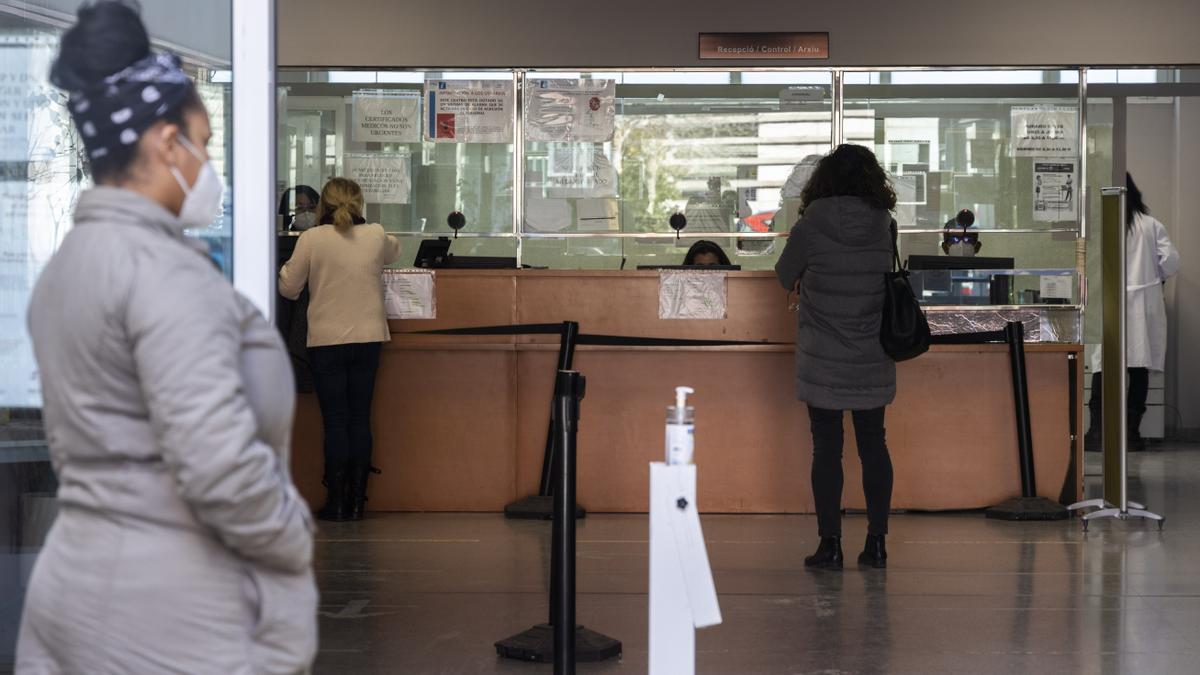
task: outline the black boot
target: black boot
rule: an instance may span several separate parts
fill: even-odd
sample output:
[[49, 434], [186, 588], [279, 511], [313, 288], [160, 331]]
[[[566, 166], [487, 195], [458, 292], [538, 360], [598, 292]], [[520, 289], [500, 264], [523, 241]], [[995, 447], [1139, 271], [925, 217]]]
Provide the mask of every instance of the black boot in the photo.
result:
[[367, 465], [352, 464], [349, 471], [348, 482], [348, 489], [346, 495], [346, 503], [347, 519], [352, 520], [362, 520], [364, 514], [368, 479], [370, 474], [379, 470]]
[[805, 558], [804, 562], [805, 567], [829, 570], [841, 570], [843, 566], [843, 554], [840, 542], [840, 535], [830, 537], [821, 537], [817, 551], [812, 555]]
[[1140, 452], [1146, 450], [1146, 442], [1140, 431], [1141, 424], [1145, 413], [1145, 409], [1137, 410], [1129, 409], [1127, 417], [1127, 450], [1130, 452]]
[[348, 514], [346, 506], [347, 482], [346, 472], [342, 470], [335, 470], [327, 473], [323, 483], [326, 487], [327, 497], [325, 505], [315, 514], [318, 519], [338, 522], [347, 520]]
[[866, 566], [878, 569], [886, 568], [887, 553], [885, 547], [885, 535], [876, 535], [868, 534], [866, 538], [864, 549], [858, 557], [858, 564], [861, 566]]

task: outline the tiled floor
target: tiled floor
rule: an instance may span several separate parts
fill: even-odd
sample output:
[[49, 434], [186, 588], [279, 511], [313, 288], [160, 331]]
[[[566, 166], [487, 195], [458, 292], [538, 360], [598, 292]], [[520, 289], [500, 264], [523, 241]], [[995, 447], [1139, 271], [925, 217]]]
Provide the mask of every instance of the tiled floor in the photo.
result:
[[[1085, 536], [1078, 521], [1018, 523], [987, 520], [979, 513], [897, 515], [892, 520], [887, 571], [805, 572], [801, 559], [815, 547], [815, 520], [810, 516], [705, 516], [703, 523], [725, 623], [697, 634], [698, 673], [1200, 673], [1200, 447], [1178, 445], [1130, 456], [1130, 495], [1169, 518], [1163, 533], [1144, 521], [1098, 521]], [[546, 619], [549, 523], [505, 520], [500, 515], [395, 514], [324, 527], [319, 543], [318, 562], [323, 618], [317, 673], [549, 673], [550, 666], [497, 659], [492, 643]], [[624, 657], [599, 664], [581, 664], [580, 672], [645, 673], [647, 665], [647, 517], [591, 514], [578, 530], [578, 621], [624, 642]], [[847, 516], [847, 558], [854, 559], [866, 528], [863, 516]]]

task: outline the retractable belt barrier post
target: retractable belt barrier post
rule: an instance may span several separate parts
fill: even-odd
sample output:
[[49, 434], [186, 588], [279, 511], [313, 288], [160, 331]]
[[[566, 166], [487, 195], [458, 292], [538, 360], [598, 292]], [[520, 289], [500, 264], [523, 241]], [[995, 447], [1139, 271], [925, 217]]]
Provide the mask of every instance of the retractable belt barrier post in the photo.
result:
[[1009, 499], [996, 506], [990, 508], [985, 512], [988, 518], [1011, 520], [1059, 520], [1067, 518], [1069, 514], [1064, 506], [1053, 500], [1037, 496], [1036, 476], [1034, 470], [1030, 413], [1024, 347], [1024, 328], [1021, 322], [1008, 322], [1004, 331], [1009, 347], [1020, 472], [1021, 496]]
[[[558, 444], [560, 440], [554, 432], [553, 408], [556, 401], [552, 401], [551, 417], [548, 426], [538, 493], [524, 498], [507, 505], [504, 510], [505, 517], [515, 519], [532, 519], [543, 520], [553, 518], [553, 476], [556, 462], [560, 452]], [[560, 340], [556, 372], [568, 371], [572, 370], [576, 343], [579, 335], [579, 323], [572, 321], [564, 321], [559, 328]], [[576, 518], [584, 518], [587, 514], [582, 507], [575, 505]]]
[[550, 623], [536, 625], [525, 631], [494, 644], [498, 654], [507, 658], [540, 662], [553, 661], [555, 675], [574, 674], [576, 661], [593, 662], [617, 656], [622, 652], [621, 642], [575, 624], [576, 534], [573, 507], [575, 502], [576, 482], [577, 433], [580, 414], [580, 404], [585, 392], [585, 378], [575, 371], [559, 370], [557, 374], [552, 419], [552, 430], [558, 446], [557, 456], [553, 464], [554, 506], [552, 548], [550, 610]]

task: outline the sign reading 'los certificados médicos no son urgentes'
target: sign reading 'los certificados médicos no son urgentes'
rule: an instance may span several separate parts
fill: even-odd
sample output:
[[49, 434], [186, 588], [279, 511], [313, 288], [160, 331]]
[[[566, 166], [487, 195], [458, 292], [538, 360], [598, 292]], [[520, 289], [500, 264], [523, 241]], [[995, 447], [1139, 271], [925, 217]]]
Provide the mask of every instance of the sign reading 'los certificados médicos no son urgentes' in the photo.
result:
[[829, 59], [829, 34], [825, 32], [761, 32], [759, 33], [700, 33], [699, 38], [699, 58], [704, 59]]

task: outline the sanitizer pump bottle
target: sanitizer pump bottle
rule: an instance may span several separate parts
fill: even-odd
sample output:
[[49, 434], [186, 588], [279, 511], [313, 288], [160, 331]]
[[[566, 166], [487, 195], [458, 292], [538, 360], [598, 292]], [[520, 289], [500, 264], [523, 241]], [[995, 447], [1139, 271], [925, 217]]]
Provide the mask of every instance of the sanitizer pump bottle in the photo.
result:
[[693, 463], [694, 449], [694, 408], [687, 405], [687, 395], [695, 392], [692, 388], [684, 386], [675, 387], [676, 397], [675, 405], [667, 407], [666, 436], [666, 464], [671, 465], [685, 465]]

